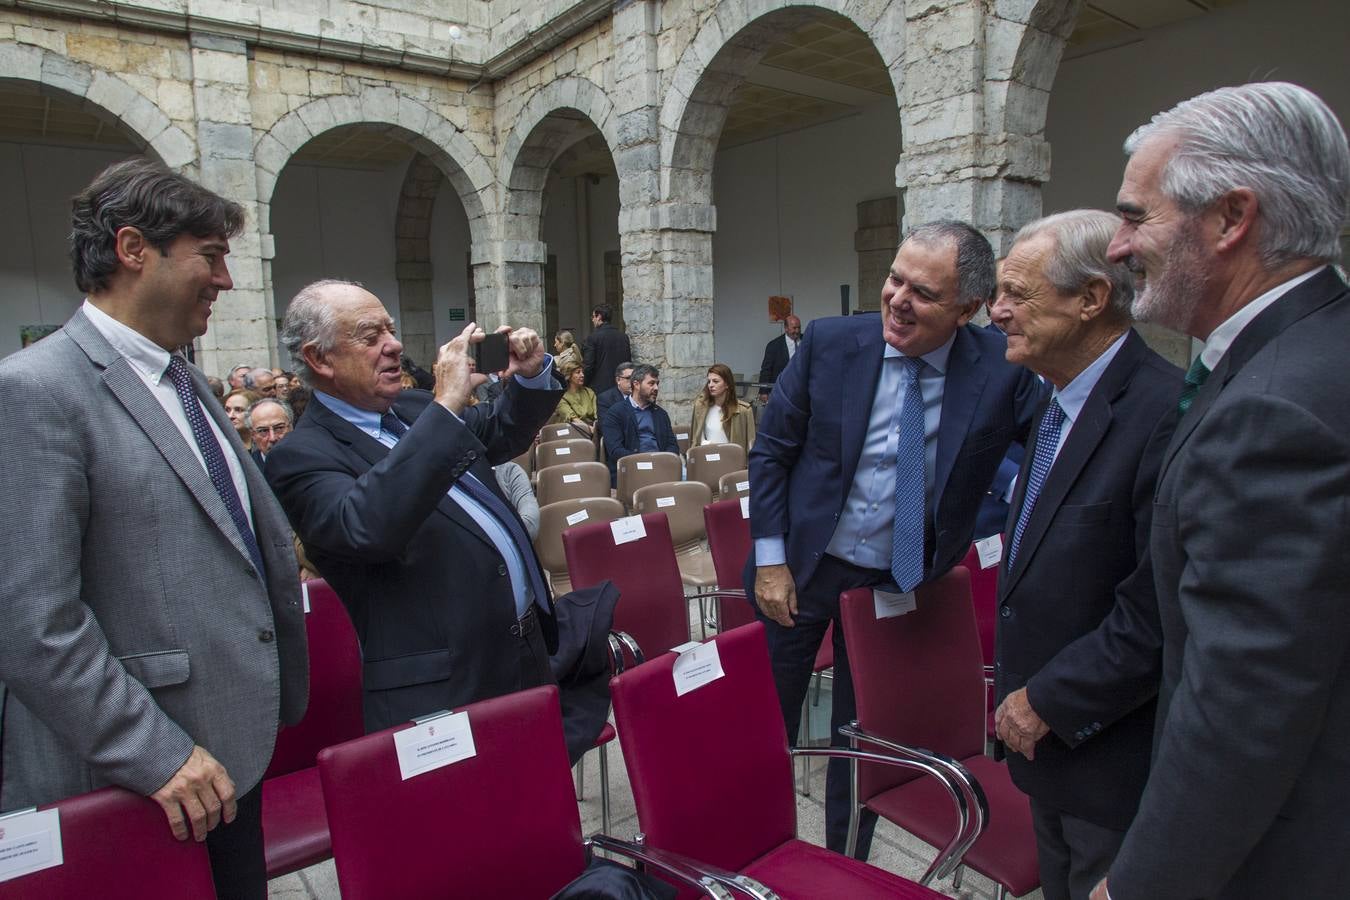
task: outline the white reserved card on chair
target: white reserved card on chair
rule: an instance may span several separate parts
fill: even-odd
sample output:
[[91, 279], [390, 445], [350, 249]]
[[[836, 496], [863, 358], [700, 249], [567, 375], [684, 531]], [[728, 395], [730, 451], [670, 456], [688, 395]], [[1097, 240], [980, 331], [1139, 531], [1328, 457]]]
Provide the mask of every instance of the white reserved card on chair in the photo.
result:
[[743, 519], [750, 519], [750, 497], [747, 495], [740, 497], [740, 506], [741, 514]]
[[564, 428], [562, 429], [558, 429], [556, 433], [557, 436], [562, 437], [566, 436], [570, 434], [570, 429]]
[[0, 883], [64, 863], [58, 809], [40, 810], [27, 810], [0, 817]]
[[569, 473], [562, 476], [563, 483], [576, 483], [581, 481], [582, 475], [578, 473]]
[[1001, 560], [1003, 553], [1003, 544], [1001, 534], [996, 534], [975, 542], [975, 546], [978, 556], [981, 569], [987, 569], [997, 565]]
[[558, 456], [565, 456], [571, 454], [571, 447], [561, 447], [556, 449], [555, 447], [554, 454]]
[[443, 714], [426, 719], [393, 735], [401, 776], [405, 780], [435, 769], [475, 756], [476, 751], [467, 712]]
[[301, 583], [302, 593], [303, 611], [306, 615], [311, 612], [310, 600], [308, 586], [307, 582], [303, 581]]
[[637, 461], [635, 465], [637, 470], [653, 470], [653, 463], [649, 461]]
[[572, 526], [587, 520], [589, 516], [588, 510], [582, 509], [565, 517], [568, 526]]
[[717, 645], [712, 641], [688, 649], [681, 652], [673, 665], [672, 673], [677, 696], [682, 696], [724, 676]]
[[614, 542], [618, 545], [642, 539], [647, 535], [641, 516], [630, 516], [614, 520], [610, 523]]
[[903, 615], [914, 611], [917, 607], [914, 592], [896, 593], [873, 589], [875, 616], [878, 620]]
[[705, 455], [705, 461], [711, 462], [716, 461], [720, 461], [721, 457], [720, 453], [709, 453]]

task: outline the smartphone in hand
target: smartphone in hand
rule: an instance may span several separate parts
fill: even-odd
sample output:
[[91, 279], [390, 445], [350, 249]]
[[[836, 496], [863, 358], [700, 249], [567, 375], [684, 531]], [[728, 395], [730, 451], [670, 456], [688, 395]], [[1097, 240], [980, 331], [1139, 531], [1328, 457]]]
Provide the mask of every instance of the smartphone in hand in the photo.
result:
[[483, 374], [494, 373], [507, 369], [510, 363], [509, 346], [509, 335], [505, 333], [489, 333], [483, 341], [472, 345], [476, 371]]

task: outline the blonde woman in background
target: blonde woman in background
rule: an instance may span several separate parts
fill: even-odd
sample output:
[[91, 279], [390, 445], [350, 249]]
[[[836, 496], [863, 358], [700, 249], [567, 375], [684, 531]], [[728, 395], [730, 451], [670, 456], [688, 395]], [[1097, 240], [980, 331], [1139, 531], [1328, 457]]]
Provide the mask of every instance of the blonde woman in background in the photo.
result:
[[709, 368], [705, 385], [695, 400], [690, 436], [691, 446], [720, 443], [736, 443], [749, 451], [755, 437], [755, 425], [751, 407], [736, 397], [734, 377], [728, 365], [716, 363]]
[[566, 364], [561, 370], [566, 385], [566, 389], [549, 423], [569, 423], [575, 426], [588, 437], [592, 436], [597, 418], [597, 397], [593, 390], [584, 385], [584, 371], [580, 362]]
[[262, 399], [262, 395], [248, 389], [240, 388], [227, 392], [222, 401], [228, 416], [236, 431], [247, 449], [253, 450], [252, 434], [246, 422], [245, 415], [250, 407], [259, 400]]
[[554, 340], [555, 356], [554, 365], [559, 372], [564, 372], [565, 368], [574, 363], [579, 366], [582, 364], [582, 354], [577, 346], [572, 332], [568, 330], [562, 330], [556, 335]]

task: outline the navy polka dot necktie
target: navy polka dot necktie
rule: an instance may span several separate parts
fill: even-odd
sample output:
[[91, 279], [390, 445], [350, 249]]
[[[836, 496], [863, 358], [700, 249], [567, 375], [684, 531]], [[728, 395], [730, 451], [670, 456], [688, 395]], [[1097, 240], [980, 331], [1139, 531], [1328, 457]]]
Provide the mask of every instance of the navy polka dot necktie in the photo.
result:
[[1053, 463], [1065, 414], [1057, 399], [1052, 399], [1043, 416], [1037, 430], [1035, 451], [1030, 469], [1022, 507], [1016, 522], [1012, 539], [1008, 552], [1008, 567], [1010, 572], [1021, 540], [1049, 471]]
[[194, 389], [187, 365], [183, 358], [172, 353], [167, 373], [174, 386], [185, 411], [187, 419], [213, 485], [228, 511], [259, 575], [263, 576], [265, 572], [262, 556], [253, 531], [249, 523], [218, 440], [210, 429]]
[[923, 580], [925, 556], [925, 434], [923, 400], [920, 390], [919, 375], [925, 363], [918, 357], [900, 357], [907, 371], [907, 384], [901, 411], [895, 470], [894, 511], [891, 571], [897, 586], [903, 591], [910, 591]]

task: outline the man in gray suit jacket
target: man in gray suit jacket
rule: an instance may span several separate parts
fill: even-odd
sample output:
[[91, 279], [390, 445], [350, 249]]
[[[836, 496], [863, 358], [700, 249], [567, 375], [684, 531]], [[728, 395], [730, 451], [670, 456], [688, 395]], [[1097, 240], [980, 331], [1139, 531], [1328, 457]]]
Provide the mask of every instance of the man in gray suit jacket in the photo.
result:
[[1143, 288], [1133, 307], [1137, 317], [1174, 327], [1205, 342], [1181, 396], [1182, 414], [1159, 470], [1150, 542], [1163, 636], [1163, 666], [1152, 768], [1137, 814], [1107, 877], [1092, 894], [1116, 899], [1330, 897], [1350, 882], [1344, 815], [1350, 800], [1350, 489], [1350, 373], [1344, 354], [1350, 327], [1350, 291], [1333, 268], [1350, 193], [1350, 151], [1337, 117], [1317, 96], [1292, 84], [1267, 83], [1220, 89], [1184, 102], [1134, 133], [1117, 206], [1124, 218], [1109, 255], [1132, 266]]
[[259, 783], [270, 758], [279, 722], [297, 722], [307, 702], [307, 659], [296, 563], [284, 516], [200, 373], [173, 351], [204, 333], [217, 294], [233, 286], [223, 257], [245, 218], [242, 208], [157, 165], [134, 159], [108, 168], [75, 200], [71, 247], [77, 283], [88, 299], [59, 332], [0, 363], [0, 426], [0, 494], [11, 499], [0, 532], [11, 553], [0, 575], [6, 622], [0, 630], [0, 748], [3, 752], [0, 810], [46, 803], [113, 783], [152, 797], [162, 806], [176, 838], [206, 840], [220, 897], [265, 897], [266, 877], [262, 851]]

